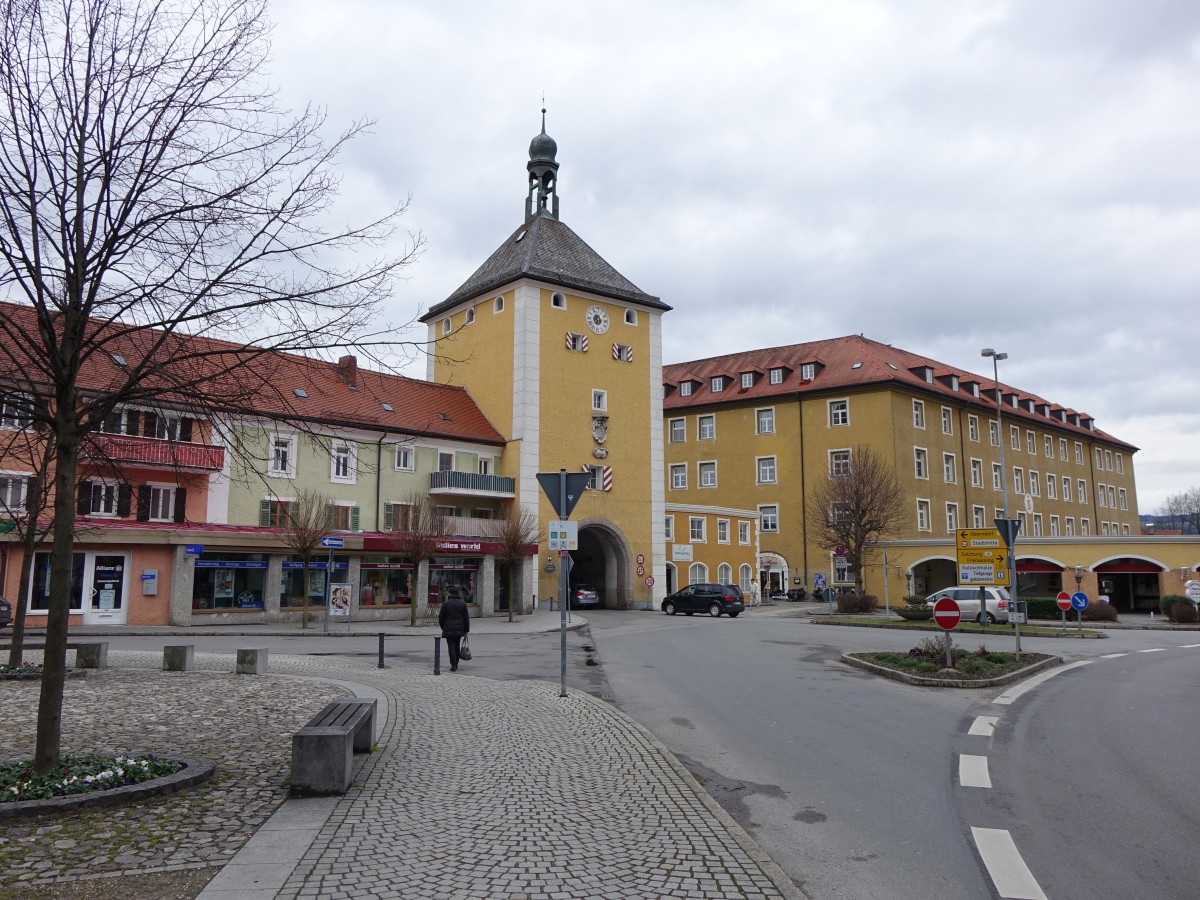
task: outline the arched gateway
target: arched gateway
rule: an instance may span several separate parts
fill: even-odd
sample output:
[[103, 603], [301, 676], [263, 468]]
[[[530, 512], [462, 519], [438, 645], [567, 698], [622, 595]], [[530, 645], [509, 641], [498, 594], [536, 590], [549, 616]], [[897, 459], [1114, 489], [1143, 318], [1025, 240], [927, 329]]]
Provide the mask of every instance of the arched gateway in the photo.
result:
[[570, 576], [571, 583], [589, 583], [596, 587], [602, 606], [611, 609], [628, 609], [633, 607], [632, 554], [628, 544], [621, 533], [611, 523], [593, 520], [580, 520], [579, 525], [579, 550], [572, 553], [574, 563]]

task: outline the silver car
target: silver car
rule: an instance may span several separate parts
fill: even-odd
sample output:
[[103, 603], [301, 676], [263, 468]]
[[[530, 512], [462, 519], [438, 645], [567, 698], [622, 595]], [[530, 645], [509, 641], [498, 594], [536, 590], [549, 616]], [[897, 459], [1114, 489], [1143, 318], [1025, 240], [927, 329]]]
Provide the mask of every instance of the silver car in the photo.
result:
[[[980, 596], [980, 587], [954, 587], [941, 590], [927, 597], [925, 602], [931, 609], [938, 600], [947, 597], [957, 602], [963, 620], [974, 620], [982, 623]], [[1002, 587], [986, 586], [982, 588], [986, 596], [987, 620], [988, 624], [1009, 622], [1011, 605], [1009, 592]]]
[[589, 584], [579, 583], [572, 586], [570, 592], [570, 609], [597, 607], [601, 604], [598, 593], [594, 586]]

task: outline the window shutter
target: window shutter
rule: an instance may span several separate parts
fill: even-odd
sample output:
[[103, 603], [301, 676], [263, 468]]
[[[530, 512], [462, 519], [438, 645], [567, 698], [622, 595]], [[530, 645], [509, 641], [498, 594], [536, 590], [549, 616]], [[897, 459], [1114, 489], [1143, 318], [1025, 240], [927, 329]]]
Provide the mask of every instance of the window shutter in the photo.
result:
[[132, 435], [138, 435], [139, 412], [135, 410], [129, 410], [125, 412], [126, 420], [126, 433]]
[[360, 531], [360, 512], [359, 507], [355, 506], [350, 509], [350, 530], [356, 532]]
[[[148, 437], [155, 437], [157, 428], [157, 415], [152, 412], [146, 412], [142, 414], [142, 424], [141, 435]], [[131, 433], [137, 433], [135, 429], [131, 429]]]
[[150, 517], [151, 498], [152, 492], [151, 486], [147, 484], [139, 485], [137, 500], [137, 513], [136, 518], [140, 521], [147, 521]]
[[271, 501], [267, 499], [260, 501], [259, 522], [259, 527], [270, 527], [271, 505]]
[[179, 523], [186, 522], [186, 498], [187, 492], [186, 488], [181, 487], [177, 487], [174, 492], [174, 522]]
[[395, 517], [394, 512], [394, 505], [390, 502], [386, 502], [383, 508], [383, 530], [388, 531], [393, 530]]
[[192, 442], [193, 424], [193, 420], [185, 417], [180, 419], [179, 424], [179, 440], [182, 442]]
[[131, 512], [132, 504], [132, 488], [128, 483], [123, 483], [118, 486], [118, 493], [117, 514], [122, 517], [129, 516]]
[[77, 497], [77, 506], [76, 511], [78, 515], [88, 515], [91, 509], [92, 483], [90, 480], [85, 480], [79, 485]]
[[334, 530], [336, 526], [335, 509], [334, 504], [327, 504], [326, 511], [325, 520], [326, 530]]

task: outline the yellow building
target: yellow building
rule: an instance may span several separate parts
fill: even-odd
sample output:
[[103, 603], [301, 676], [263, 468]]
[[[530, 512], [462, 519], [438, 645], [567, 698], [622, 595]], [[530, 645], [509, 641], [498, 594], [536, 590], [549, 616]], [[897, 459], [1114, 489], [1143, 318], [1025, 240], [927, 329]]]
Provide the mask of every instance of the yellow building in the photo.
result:
[[895, 599], [907, 593], [923, 594], [956, 583], [955, 530], [988, 527], [1003, 514], [1006, 490], [1010, 516], [1021, 520], [1017, 557], [1018, 582], [1024, 592], [1047, 593], [1076, 588], [1075, 567], [1080, 566], [1082, 587], [1107, 588], [1120, 609], [1151, 609], [1160, 593], [1178, 592], [1188, 572], [1196, 573], [1198, 545], [1194, 540], [1158, 541], [1150, 548], [1140, 536], [1133, 464], [1134, 447], [1098, 429], [1090, 416], [1002, 383], [998, 408], [994, 381], [859, 335], [747, 352], [664, 366], [664, 435], [667, 503], [757, 510], [760, 578], [763, 589], [812, 588], [818, 574], [835, 587], [852, 582], [838, 557], [815, 539], [805, 505], [812, 484], [845, 471], [856, 445], [868, 445], [893, 465], [906, 496], [907, 518], [889, 542], [886, 568], [881, 546], [871, 557], [864, 573], [868, 592]]
[[[516, 477], [517, 502], [544, 524], [556, 516], [534, 476], [540, 472], [591, 472], [593, 483], [570, 517], [581, 526], [571, 581], [595, 584], [605, 605], [614, 608], [646, 607], [662, 596], [665, 572], [664, 506], [661, 433], [662, 409], [661, 318], [671, 308], [621, 275], [559, 219], [557, 144], [545, 133], [544, 112], [542, 132], [531, 141], [525, 219], [458, 290], [423, 316], [435, 351], [430, 358], [428, 378], [439, 383], [465, 387], [486, 416], [509, 439], [499, 463], [500, 474]], [[557, 574], [544, 571], [549, 556], [544, 539], [534, 589], [538, 598], [557, 597]]]

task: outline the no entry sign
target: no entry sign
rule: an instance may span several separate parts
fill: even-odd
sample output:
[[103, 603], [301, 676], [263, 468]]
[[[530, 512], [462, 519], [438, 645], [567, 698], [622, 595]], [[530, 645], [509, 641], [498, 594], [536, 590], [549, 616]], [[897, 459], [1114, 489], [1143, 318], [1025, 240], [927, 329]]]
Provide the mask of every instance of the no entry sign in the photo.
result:
[[953, 629], [959, 624], [961, 617], [960, 609], [956, 601], [948, 597], [944, 597], [935, 602], [933, 616], [937, 625], [944, 630], [949, 631]]
[[1072, 608], [1072, 604], [1071, 595], [1064, 591], [1060, 591], [1057, 596], [1057, 604], [1060, 609], [1065, 612]]

